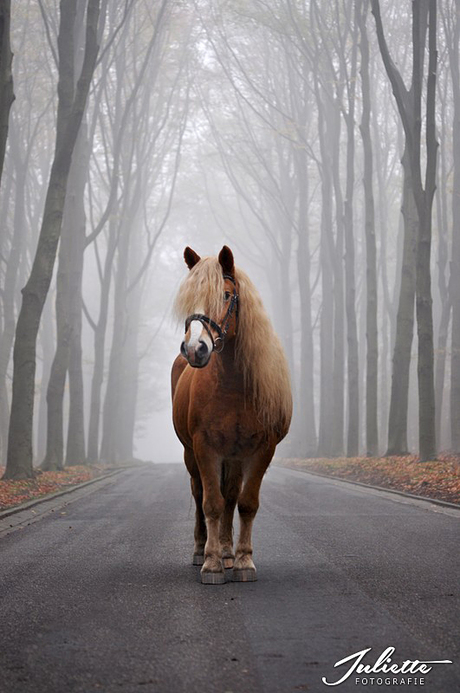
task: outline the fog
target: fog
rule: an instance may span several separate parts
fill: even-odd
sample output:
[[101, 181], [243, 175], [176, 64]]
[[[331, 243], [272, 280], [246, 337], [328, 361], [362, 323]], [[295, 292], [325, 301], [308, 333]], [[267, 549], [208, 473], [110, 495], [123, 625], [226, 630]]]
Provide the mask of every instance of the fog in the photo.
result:
[[183, 453], [171, 422], [170, 371], [185, 331], [173, 315], [173, 300], [187, 271], [182, 254], [187, 245], [202, 256], [217, 255], [225, 243], [258, 289], [284, 347], [293, 379], [294, 414], [290, 433], [277, 450], [278, 457], [322, 457], [418, 453], [427, 460], [443, 450], [460, 451], [460, 0], [422, 0], [418, 3], [369, 0], [182, 1], [178, 0], [13, 0], [10, 25], [2, 24], [1, 77], [0, 453], [10, 479], [29, 476], [33, 465], [48, 469], [100, 461], [116, 465], [133, 459], [180, 462]]

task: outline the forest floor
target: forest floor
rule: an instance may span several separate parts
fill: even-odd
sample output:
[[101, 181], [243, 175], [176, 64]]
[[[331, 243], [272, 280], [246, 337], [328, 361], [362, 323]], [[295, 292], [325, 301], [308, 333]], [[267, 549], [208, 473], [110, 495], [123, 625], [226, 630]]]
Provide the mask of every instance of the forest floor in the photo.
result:
[[428, 462], [419, 462], [417, 456], [413, 455], [401, 457], [387, 457], [377, 458], [367, 457], [324, 459], [301, 459], [295, 458], [277, 459], [276, 463], [283, 466], [305, 471], [310, 471], [345, 480], [357, 481], [362, 483], [453, 503], [460, 504], [460, 456], [447, 453], [443, 453], [438, 456], [437, 460]]
[[[53, 472], [43, 472], [35, 469], [36, 475], [35, 479], [17, 481], [9, 480], [0, 480], [0, 508], [0, 512], [15, 506], [50, 494], [104, 475], [108, 471], [108, 467], [95, 465], [89, 466], [79, 465], [66, 467], [63, 471]], [[5, 469], [0, 466], [0, 479], [3, 475]]]

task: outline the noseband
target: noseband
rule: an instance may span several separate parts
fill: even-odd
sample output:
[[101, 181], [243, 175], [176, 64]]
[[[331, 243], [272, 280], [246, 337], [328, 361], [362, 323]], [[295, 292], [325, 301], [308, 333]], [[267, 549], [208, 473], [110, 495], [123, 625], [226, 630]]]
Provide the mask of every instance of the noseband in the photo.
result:
[[[224, 347], [225, 338], [227, 334], [231, 317], [234, 311], [237, 319], [238, 317], [238, 303], [239, 297], [236, 290], [236, 283], [234, 278], [229, 275], [223, 275], [223, 278], [231, 281], [234, 285], [233, 292], [228, 309], [220, 325], [204, 314], [192, 314], [185, 319], [185, 332], [188, 331], [191, 322], [196, 320], [200, 322], [206, 330], [212, 342], [213, 350], [217, 353], [221, 353]], [[215, 340], [210, 328], [219, 334]]]

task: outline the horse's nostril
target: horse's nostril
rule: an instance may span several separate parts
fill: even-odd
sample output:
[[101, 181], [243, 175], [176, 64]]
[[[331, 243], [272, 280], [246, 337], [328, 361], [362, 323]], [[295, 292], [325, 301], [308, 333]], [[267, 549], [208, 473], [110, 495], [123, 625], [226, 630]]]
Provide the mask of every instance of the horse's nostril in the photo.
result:
[[208, 351], [208, 350], [207, 346], [204, 341], [200, 340], [199, 346], [196, 350], [196, 354], [199, 358], [203, 358], [207, 355]]
[[181, 344], [180, 351], [183, 357], [184, 356], [186, 359], [187, 355], [187, 349], [185, 343], [185, 341], [184, 340]]

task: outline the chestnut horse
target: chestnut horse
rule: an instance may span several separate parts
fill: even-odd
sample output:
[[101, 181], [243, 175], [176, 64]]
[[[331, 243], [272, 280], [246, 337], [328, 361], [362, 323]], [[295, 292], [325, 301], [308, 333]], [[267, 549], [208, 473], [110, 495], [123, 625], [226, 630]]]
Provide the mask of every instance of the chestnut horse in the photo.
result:
[[[201, 258], [188, 246], [183, 254], [190, 271], [180, 288], [175, 305], [177, 316], [185, 321], [185, 337], [172, 369], [173, 420], [176, 433], [184, 447], [184, 460], [191, 478], [191, 488], [196, 504], [193, 565], [201, 565], [201, 582], [205, 584], [221, 584], [225, 582], [225, 568], [233, 568], [232, 579], [236, 581], [256, 581], [256, 570], [252, 557], [252, 525], [259, 506], [259, 492], [262, 479], [272, 459], [276, 446], [287, 434], [292, 414], [292, 402], [289, 373], [285, 355], [254, 285], [243, 271], [235, 269], [232, 251], [225, 245], [217, 258], [209, 257]], [[237, 504], [240, 518], [240, 533], [235, 553], [233, 549], [233, 513]]]

